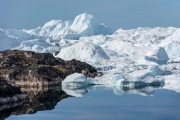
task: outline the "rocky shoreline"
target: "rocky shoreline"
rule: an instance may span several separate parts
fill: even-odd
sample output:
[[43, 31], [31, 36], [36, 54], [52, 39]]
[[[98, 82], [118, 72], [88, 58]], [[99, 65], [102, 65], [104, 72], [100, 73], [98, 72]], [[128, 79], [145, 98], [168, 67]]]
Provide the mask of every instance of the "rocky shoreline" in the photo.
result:
[[59, 58], [55, 58], [52, 54], [48, 53], [37, 53], [30, 51], [8, 50], [4, 50], [6, 51], [0, 51], [0, 90], [3, 92], [0, 92], [0, 104], [6, 103], [13, 102], [26, 99], [26, 97], [20, 89], [20, 87], [26, 88], [27, 87], [46, 87], [56, 85], [61, 85], [61, 83], [66, 77], [67, 76], [74, 73], [81, 73], [85, 75], [87, 77], [93, 77], [100, 76], [103, 74], [98, 72], [95, 68], [88, 64], [74, 59], [69, 61], [65, 61]]

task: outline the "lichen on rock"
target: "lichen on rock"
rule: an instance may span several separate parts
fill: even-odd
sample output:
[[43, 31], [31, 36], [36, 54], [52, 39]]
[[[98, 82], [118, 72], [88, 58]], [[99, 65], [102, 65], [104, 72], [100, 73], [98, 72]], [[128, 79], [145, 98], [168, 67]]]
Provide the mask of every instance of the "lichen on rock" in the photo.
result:
[[7, 51], [0, 51], [0, 76], [15, 84], [17, 84], [21, 86], [46, 86], [50, 85], [61, 84], [62, 80], [66, 78], [66, 76], [67, 76], [74, 73], [81, 73], [85, 75], [87, 77], [95, 77], [99, 74], [98, 73], [95, 68], [88, 64], [84, 62], [80, 62], [80, 61], [74, 59], [69, 61], [65, 61], [59, 58], [55, 58], [52, 54], [48, 53], [37, 53], [30, 51], [9, 50], [5, 50]]

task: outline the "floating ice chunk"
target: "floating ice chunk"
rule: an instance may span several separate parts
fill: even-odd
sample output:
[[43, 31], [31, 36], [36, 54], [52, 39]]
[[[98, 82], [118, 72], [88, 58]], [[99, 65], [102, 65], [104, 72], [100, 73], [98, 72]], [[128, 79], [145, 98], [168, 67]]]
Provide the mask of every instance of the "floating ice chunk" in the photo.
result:
[[179, 93], [180, 93], [180, 85], [179, 87], [180, 83], [180, 79], [179, 81], [180, 75], [180, 74], [176, 75], [169, 75], [164, 77], [164, 81], [165, 85], [163, 87], [164, 89], [173, 90]]
[[180, 63], [180, 58], [173, 58], [175, 59], [171, 59], [167, 62], [170, 63]]
[[156, 65], [160, 64], [165, 63], [169, 60], [169, 58], [164, 48], [162, 47], [157, 46], [155, 47], [154, 47], [152, 51], [150, 51], [143, 57], [137, 60], [137, 64], [140, 65]]
[[83, 86], [87, 86], [89, 83], [86, 78], [85, 75], [77, 73], [75, 73], [73, 74], [68, 76], [62, 81], [62, 85], [65, 86], [69, 86], [78, 87]]
[[86, 77], [82, 74], [78, 73], [74, 73], [74, 74], [67, 76], [63, 82], [61, 83], [74, 82], [85, 82], [86, 81]]
[[149, 52], [145, 55], [145, 59], [151, 61], [158, 63], [165, 62], [166, 62], [170, 59], [169, 58], [164, 48], [163, 47], [155, 46], [157, 47], [153, 48], [153, 50]]
[[163, 45], [162, 47], [167, 51], [168, 55], [172, 58], [173, 57], [174, 58], [178, 58], [180, 55], [180, 41], [169, 41], [169, 42]]
[[154, 76], [161, 75], [162, 71], [160, 69], [158, 65], [153, 65], [149, 66], [150, 73], [148, 73], [152, 76]]
[[116, 81], [120, 79], [122, 79], [122, 75], [121, 74], [117, 74], [113, 76], [112, 75], [112, 80]]
[[136, 65], [147, 66], [152, 65], [156, 65], [158, 64], [154, 62], [149, 60], [145, 59], [145, 57], [141, 57], [143, 58], [138, 59], [136, 63], [138, 64]]
[[148, 82], [149, 83], [154, 81], [155, 80], [154, 77], [162, 74], [163, 72], [159, 67], [158, 65], [149, 65], [148, 69], [141, 70], [135, 71], [129, 74], [130, 78], [129, 77], [129, 81], [141, 81]]

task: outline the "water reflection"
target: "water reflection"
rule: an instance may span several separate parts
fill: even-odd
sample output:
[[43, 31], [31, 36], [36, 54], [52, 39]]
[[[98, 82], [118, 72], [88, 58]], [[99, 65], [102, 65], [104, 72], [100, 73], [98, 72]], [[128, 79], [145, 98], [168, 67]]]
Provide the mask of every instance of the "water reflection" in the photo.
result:
[[3, 120], [11, 115], [17, 108], [23, 104], [23, 102], [18, 102], [20, 103], [13, 103], [0, 105], [0, 120]]
[[145, 83], [141, 82], [135, 82], [133, 87], [126, 86], [126, 85], [121, 87], [122, 91], [126, 93], [133, 94], [139, 94], [145, 96], [152, 96], [154, 94], [155, 90], [156, 90], [163, 87], [164, 85], [164, 83], [160, 82]]
[[72, 87], [62, 86], [62, 90], [67, 94], [71, 96], [78, 97], [82, 97], [88, 92], [88, 88], [92, 87], [91, 86], [87, 86], [77, 87]]
[[[57, 104], [57, 103], [66, 98], [71, 97], [82, 97], [89, 91], [93, 91], [91, 90], [96, 89], [99, 87], [103, 87], [99, 85], [100, 86], [86, 86], [76, 87], [58, 86], [38, 88], [21, 88], [22, 91], [27, 95], [29, 99], [26, 102], [22, 103], [18, 103], [3, 105], [0, 106], [0, 119], [4, 119], [10, 116], [11, 115], [33, 114], [38, 111], [53, 110]], [[145, 95], [150, 96], [148, 95], [153, 95], [154, 91], [160, 87], [161, 87], [161, 85], [157, 86], [149, 85], [145, 85], [147, 86], [137, 86], [131, 87], [123, 86], [125, 87], [119, 86], [117, 86], [112, 88], [115, 94], [118, 95], [123, 95], [124, 93], [133, 94], [138, 94]]]
[[36, 113], [38, 111], [50, 110], [54, 109], [54, 108], [57, 104], [60, 101], [65, 98], [70, 97], [70, 96], [63, 91], [62, 90], [60, 86], [54, 86], [56, 87], [43, 88], [39, 89], [39, 88], [22, 89], [23, 92], [26, 93], [29, 99], [29, 101], [28, 101], [20, 107], [18, 109], [14, 114], [16, 115], [23, 114], [29, 114]]
[[51, 87], [35, 88], [21, 88], [22, 91], [28, 96], [28, 100], [26, 102], [22, 103], [14, 103], [11, 105], [12, 104], [2, 105], [0, 107], [0, 119], [3, 119], [11, 115], [31, 114], [33, 114], [37, 112], [38, 111], [50, 110], [54, 109], [58, 102], [66, 98], [71, 96], [67, 94], [63, 91], [62, 92], [61, 86], [53, 86], [55, 87]]

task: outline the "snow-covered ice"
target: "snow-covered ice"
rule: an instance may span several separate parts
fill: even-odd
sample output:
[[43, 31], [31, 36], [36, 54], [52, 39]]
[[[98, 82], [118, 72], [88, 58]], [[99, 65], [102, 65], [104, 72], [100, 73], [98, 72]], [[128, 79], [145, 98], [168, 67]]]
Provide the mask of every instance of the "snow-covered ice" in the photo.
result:
[[60, 52], [56, 57], [59, 57], [65, 60], [78, 59], [76, 60], [86, 61], [84, 62], [90, 61], [94, 63], [95, 62], [99, 61], [108, 60], [109, 58], [106, 54], [102, 49], [101, 47], [92, 43], [88, 42], [79, 42], [77, 43], [67, 47], [63, 47]]
[[[172, 87], [179, 83], [178, 77], [180, 74], [180, 28], [170, 27], [164, 28], [160, 27], [150, 28], [140, 28], [127, 30], [119, 29], [113, 33], [109, 26], [103, 23], [98, 22], [98, 20], [92, 15], [84, 13], [77, 16], [73, 21], [69, 20], [65, 21], [59, 20], [54, 20], [47, 22], [44, 26], [29, 30], [24, 29], [22, 30], [8, 30], [0, 29], [0, 50], [10, 49], [29, 50], [42, 53], [47, 52], [52, 53], [55, 57], [59, 57], [66, 60], [77, 59], [88, 63], [92, 65], [105, 74], [101, 77], [93, 78], [86, 78], [82, 75], [74, 74], [69, 78], [67, 77], [63, 82], [67, 84], [77, 82], [77, 80], [81, 80], [81, 83], [89, 84], [89, 82], [95, 84], [100, 84], [104, 85], [118, 88], [123, 85], [123, 81], [130, 81], [130, 84], [139, 81], [146, 83], [151, 83], [157, 81], [164, 83], [164, 88], [172, 90], [179, 92], [180, 90], [178, 84], [176, 88]], [[119, 89], [116, 90], [117, 95], [118, 93]], [[132, 87], [134, 85], [128, 85]]]
[[25, 32], [36, 35], [41, 36], [46, 36], [51, 37], [54, 39], [59, 39], [63, 38], [68, 39], [78, 39], [83, 36], [89, 36], [101, 34], [107, 35], [105, 34], [111, 34], [113, 33], [111, 29], [106, 25], [104, 23], [100, 23], [93, 17], [95, 16], [85, 13], [84, 13], [79, 15], [73, 20], [75, 21], [71, 21], [53, 20], [47, 23], [42, 27], [39, 27], [35, 29], [29, 30], [24, 30]]
[[89, 80], [88, 82], [87, 80], [85, 76], [85, 75], [79, 73], [75, 73], [73, 74], [72, 74], [66, 77], [62, 82], [62, 86], [74, 87], [72, 88], [77, 87], [86, 86], [90, 84]]

